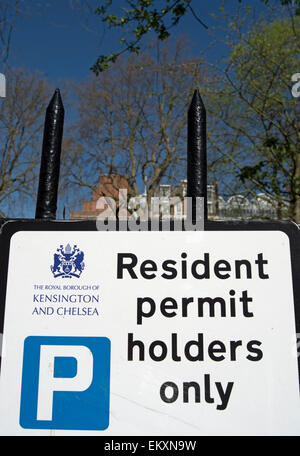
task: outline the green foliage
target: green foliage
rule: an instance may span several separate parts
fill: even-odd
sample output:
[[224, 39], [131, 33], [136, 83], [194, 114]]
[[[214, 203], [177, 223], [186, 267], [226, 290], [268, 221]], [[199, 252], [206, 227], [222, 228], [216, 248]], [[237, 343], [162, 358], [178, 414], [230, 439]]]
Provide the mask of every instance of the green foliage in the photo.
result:
[[251, 30], [239, 35], [238, 41], [232, 44], [227, 74], [229, 85], [236, 100], [234, 106], [240, 106], [238, 117], [231, 117], [230, 122], [232, 130], [239, 137], [239, 142], [236, 148], [236, 153], [240, 154], [242, 148], [245, 152], [245, 162], [241, 166], [241, 161], [236, 158], [234, 163], [238, 163], [238, 178], [243, 185], [254, 185], [255, 189], [264, 192], [277, 201], [279, 209], [284, 203], [289, 209], [291, 218], [300, 221], [300, 168], [299, 101], [291, 96], [291, 76], [299, 71], [300, 59], [300, 17], [293, 17], [278, 19], [273, 22], [267, 22], [263, 19], [256, 22]]
[[[96, 75], [108, 68], [110, 64], [116, 62], [119, 56], [126, 52], [137, 53], [140, 51], [140, 43], [143, 38], [151, 32], [154, 32], [158, 39], [163, 41], [171, 35], [170, 30], [177, 25], [182, 18], [189, 12], [203, 27], [208, 28], [196, 14], [192, 6], [198, 3], [194, 0], [124, 0], [125, 6], [121, 8], [122, 13], [117, 15], [113, 8], [117, 4], [112, 0], [99, 0], [100, 6], [96, 8], [95, 13], [105, 25], [112, 29], [122, 29], [124, 34], [119, 41], [122, 46], [121, 50], [117, 52], [113, 52], [109, 55], [100, 55], [97, 59], [91, 69]], [[275, 1], [284, 6], [294, 7], [295, 15], [300, 15], [300, 0], [260, 0], [267, 5]], [[238, 0], [239, 3], [246, 3], [250, 0]]]
[[[279, 3], [283, 6], [290, 6], [295, 7], [295, 14], [296, 16], [300, 16], [300, 0], [277, 0], [277, 3]], [[260, 0], [267, 5], [271, 3], [271, 0]], [[242, 4], [242, 0], [238, 0], [240, 4], [241, 2]], [[273, 2], [274, 4], [274, 0], [272, 0]]]
[[[155, 0], [126, 0], [126, 7], [122, 8], [123, 14], [119, 15], [110, 12], [113, 5], [113, 0], [101, 0], [103, 4], [95, 10], [95, 14], [100, 18], [103, 23], [107, 24], [109, 28], [122, 29], [126, 35], [120, 39], [120, 43], [123, 47], [122, 51], [112, 53], [108, 56], [100, 55], [91, 69], [97, 75], [109, 67], [111, 63], [115, 62], [119, 56], [125, 52], [138, 53], [140, 49], [140, 43], [143, 37], [150, 32], [154, 32], [158, 39], [162, 41], [170, 36], [170, 30], [178, 24], [180, 20], [189, 10], [202, 25], [207, 28], [205, 24], [198, 18], [191, 6], [192, 0], [166, 0], [163, 2]], [[129, 38], [126, 36], [129, 28]]]
[[245, 183], [247, 179], [261, 179], [266, 177], [266, 173], [265, 169], [266, 161], [262, 160], [260, 160], [257, 164], [250, 166], [251, 165], [244, 166], [241, 170], [239, 174], [239, 178], [243, 184]]
[[246, 40], [235, 46], [231, 54], [231, 60], [235, 73], [237, 79], [244, 82], [243, 93], [249, 99], [251, 96], [251, 103], [256, 109], [258, 113], [262, 111], [267, 115], [272, 116], [272, 112], [280, 112], [282, 105], [287, 103], [291, 100], [290, 91], [290, 83], [292, 74], [298, 71], [300, 60], [300, 20], [296, 17], [292, 26], [288, 19], [284, 19], [271, 23], [261, 23], [254, 28], [249, 34]]

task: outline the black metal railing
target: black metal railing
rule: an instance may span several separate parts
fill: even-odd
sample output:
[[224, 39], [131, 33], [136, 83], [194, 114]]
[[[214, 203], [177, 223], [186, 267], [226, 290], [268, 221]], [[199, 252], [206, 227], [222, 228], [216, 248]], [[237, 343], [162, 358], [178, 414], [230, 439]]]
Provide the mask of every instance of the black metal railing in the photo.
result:
[[[46, 111], [40, 169], [38, 190], [36, 204], [35, 220], [56, 220], [57, 203], [60, 168], [60, 164], [64, 122], [64, 108], [59, 88], [56, 89]], [[196, 199], [201, 197], [203, 202], [202, 206], [203, 210], [204, 224], [207, 219], [207, 162], [206, 139], [206, 112], [205, 107], [200, 95], [199, 90], [195, 90], [188, 110], [187, 121], [187, 196], [191, 197], [192, 203], [191, 208], [192, 212], [191, 217], [192, 221], [196, 219]], [[0, 219], [0, 228], [7, 221], [12, 219], [4, 218]]]

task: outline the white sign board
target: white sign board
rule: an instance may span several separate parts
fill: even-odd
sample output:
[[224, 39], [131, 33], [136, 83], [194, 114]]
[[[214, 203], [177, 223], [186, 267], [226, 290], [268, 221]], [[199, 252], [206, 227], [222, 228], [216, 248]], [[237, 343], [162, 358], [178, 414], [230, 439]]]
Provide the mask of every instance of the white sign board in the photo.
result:
[[20, 231], [12, 236], [9, 257], [0, 389], [0, 434], [5, 435], [98, 435], [110, 436], [167, 435], [300, 435], [300, 403], [294, 303], [289, 238], [281, 231], [132, 232], [36, 231]]

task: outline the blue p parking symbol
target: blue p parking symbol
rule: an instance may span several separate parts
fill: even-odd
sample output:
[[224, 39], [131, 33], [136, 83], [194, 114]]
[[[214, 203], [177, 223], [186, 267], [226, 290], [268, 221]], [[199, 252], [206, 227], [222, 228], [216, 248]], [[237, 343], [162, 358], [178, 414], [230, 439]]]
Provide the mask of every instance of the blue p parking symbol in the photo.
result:
[[110, 340], [105, 337], [49, 337], [31, 336], [25, 339], [24, 346], [22, 379], [20, 417], [20, 424], [23, 428], [36, 429], [94, 430], [103, 430], [107, 428], [109, 423], [110, 352]]

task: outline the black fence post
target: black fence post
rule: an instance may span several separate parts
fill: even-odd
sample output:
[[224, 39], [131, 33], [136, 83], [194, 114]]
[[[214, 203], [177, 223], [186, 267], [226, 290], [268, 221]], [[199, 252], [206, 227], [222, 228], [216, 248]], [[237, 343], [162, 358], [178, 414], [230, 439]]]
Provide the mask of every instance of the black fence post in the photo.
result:
[[57, 200], [60, 166], [60, 159], [64, 120], [64, 109], [59, 89], [56, 89], [54, 94], [49, 104], [46, 112], [41, 161], [38, 192], [35, 219], [52, 220], [56, 220]]
[[204, 224], [207, 219], [207, 161], [206, 138], [206, 111], [198, 89], [194, 91], [193, 97], [188, 112], [187, 154], [187, 197], [192, 197], [192, 220], [196, 220], [196, 198], [199, 197], [203, 198], [204, 207], [203, 208]]

